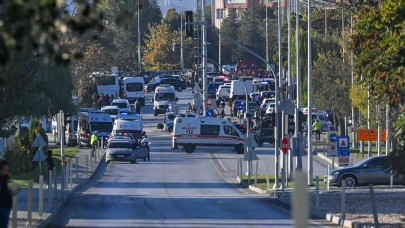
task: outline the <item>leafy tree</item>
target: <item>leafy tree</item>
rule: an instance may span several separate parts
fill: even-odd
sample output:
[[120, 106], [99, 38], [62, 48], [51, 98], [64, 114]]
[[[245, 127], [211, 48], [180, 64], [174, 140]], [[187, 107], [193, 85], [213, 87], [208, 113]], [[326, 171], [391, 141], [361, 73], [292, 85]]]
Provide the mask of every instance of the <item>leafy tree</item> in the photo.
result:
[[177, 9], [171, 8], [173, 9], [169, 9], [166, 13], [166, 17], [165, 15], [164, 21], [171, 29], [176, 30], [180, 30], [181, 26], [181, 15], [175, 10]]
[[[228, 11], [228, 15], [223, 21], [221, 27], [221, 31], [226, 34], [232, 38], [236, 40], [238, 39], [238, 33], [240, 25], [240, 21], [239, 20], [235, 9], [229, 9]], [[225, 65], [226, 64], [234, 63], [238, 61], [238, 59], [236, 55], [236, 50], [237, 46], [229, 41], [225, 39], [222, 39], [222, 61]]]
[[[144, 68], [147, 70], [155, 71], [158, 70], [171, 70], [180, 68], [180, 58], [178, 52], [172, 50], [172, 43], [180, 43], [180, 31], [171, 31], [170, 27], [164, 22], [159, 24], [151, 26], [149, 27], [150, 33], [146, 39], [146, 44], [144, 50], [144, 55], [142, 60]], [[185, 60], [192, 60], [191, 53], [185, 51]], [[184, 42], [184, 46], [191, 46], [191, 39], [189, 39]]]
[[351, 104], [349, 94], [350, 85], [349, 84], [351, 80], [350, 69], [348, 64], [344, 63], [342, 59], [336, 53], [330, 52], [319, 53], [317, 61], [314, 63], [313, 72], [313, 96], [314, 106], [320, 109], [331, 109], [336, 117], [340, 120], [339, 123], [342, 123], [344, 117], [349, 115], [350, 113]]

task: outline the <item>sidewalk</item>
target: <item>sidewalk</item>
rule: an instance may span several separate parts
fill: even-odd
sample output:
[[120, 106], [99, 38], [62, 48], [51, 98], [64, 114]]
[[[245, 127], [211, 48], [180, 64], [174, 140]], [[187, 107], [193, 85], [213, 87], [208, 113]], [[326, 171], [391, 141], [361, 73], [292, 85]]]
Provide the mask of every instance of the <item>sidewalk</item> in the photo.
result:
[[[46, 177], [44, 177], [44, 198], [43, 205], [44, 211], [43, 216], [39, 215], [39, 184], [34, 184], [33, 188], [32, 211], [32, 227], [37, 227], [52, 214], [53, 211], [63, 204], [69, 197], [73, 190], [77, 189], [78, 186], [87, 182], [97, 168], [104, 155], [104, 150], [100, 149], [99, 153], [96, 158], [90, 159], [91, 149], [84, 148], [70, 161], [73, 163], [72, 176], [72, 185], [65, 186], [65, 190], [61, 191], [61, 170], [57, 170], [57, 198], [55, 198], [55, 189], [47, 189], [46, 181]], [[17, 227], [25, 227], [28, 220], [27, 205], [28, 207], [28, 189], [23, 189], [18, 192], [17, 197]], [[13, 222], [11, 213], [9, 227], [12, 227]], [[86, 157], [88, 157], [88, 169], [86, 174]], [[76, 166], [76, 158], [78, 163]], [[78, 171], [77, 176], [76, 175], [76, 170]], [[67, 164], [67, 171], [69, 164]], [[53, 187], [54, 183], [52, 183]]]

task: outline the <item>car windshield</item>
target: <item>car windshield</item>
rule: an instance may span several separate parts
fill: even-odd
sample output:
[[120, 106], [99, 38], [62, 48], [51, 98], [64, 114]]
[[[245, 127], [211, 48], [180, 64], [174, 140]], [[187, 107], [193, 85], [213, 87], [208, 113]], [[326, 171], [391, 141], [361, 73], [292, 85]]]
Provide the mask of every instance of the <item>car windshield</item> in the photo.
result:
[[113, 126], [112, 122], [90, 122], [90, 126], [92, 131], [95, 132], [93, 131], [104, 132], [111, 132], [113, 127]]
[[127, 142], [110, 142], [108, 146], [108, 148], [119, 148], [128, 149], [132, 148], [132, 147], [131, 143]]
[[123, 103], [113, 102], [112, 105], [118, 106], [120, 109], [127, 108], [128, 108], [127, 103]]
[[110, 115], [117, 115], [118, 113], [118, 109], [106, 109], [102, 111], [104, 111], [104, 112]]
[[143, 83], [127, 83], [126, 86], [126, 91], [130, 92], [134, 92], [143, 91], [144, 87], [143, 89]]
[[173, 93], [156, 93], [155, 96], [155, 100], [158, 101], [173, 101], [175, 98], [175, 94]]
[[168, 117], [168, 120], [174, 120], [175, 119], [175, 115], [174, 114], [170, 114], [166, 117]]

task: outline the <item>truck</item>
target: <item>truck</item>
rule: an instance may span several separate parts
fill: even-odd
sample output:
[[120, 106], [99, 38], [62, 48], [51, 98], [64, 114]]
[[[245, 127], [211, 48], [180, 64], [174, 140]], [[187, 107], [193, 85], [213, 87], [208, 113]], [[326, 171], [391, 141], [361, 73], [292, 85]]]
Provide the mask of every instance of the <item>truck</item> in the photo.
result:
[[93, 72], [91, 76], [94, 82], [97, 87], [97, 91], [99, 95], [103, 94], [106, 95], [110, 95], [108, 96], [114, 95], [115, 99], [119, 97], [119, 88], [120, 90], [118, 77], [116, 74], [100, 72]]
[[257, 64], [255, 61], [247, 60], [239, 60], [236, 65], [236, 69], [235, 71], [237, 76], [256, 76], [258, 75], [257, 68]]
[[176, 105], [178, 98], [177, 99], [175, 93], [175, 89], [173, 86], [167, 85], [158, 85], [155, 90], [154, 97], [152, 98], [153, 106], [154, 116], [157, 116], [159, 114], [164, 114], [169, 111], [177, 112], [176, 111]]
[[79, 147], [86, 146], [91, 147], [90, 139], [92, 134], [97, 131], [98, 140], [100, 141], [103, 139], [105, 145], [112, 131], [113, 126], [112, 119], [110, 115], [102, 111], [96, 110], [90, 110], [84, 111], [79, 113], [77, 132], [77, 143]]
[[238, 154], [244, 154], [244, 149], [245, 139], [242, 133], [229, 121], [222, 118], [200, 117], [181, 117], [177, 116], [174, 121], [174, 131], [172, 135], [172, 148], [177, 150], [180, 145], [186, 153], [193, 153], [197, 147], [203, 146], [204, 147], [210, 147], [216, 150], [220, 147], [228, 147]]
[[249, 80], [245, 81], [233, 80], [231, 83], [230, 93], [229, 98], [233, 100], [232, 101], [239, 99], [245, 100], [246, 99], [245, 95], [246, 96], [245, 86], [246, 86], [247, 94], [248, 97], [253, 91], [253, 82]]
[[128, 100], [130, 103], [134, 103], [136, 100], [140, 100], [141, 105], [145, 106], [145, 95], [144, 91], [145, 81], [143, 77], [125, 77], [123, 80], [123, 84], [124, 98]]

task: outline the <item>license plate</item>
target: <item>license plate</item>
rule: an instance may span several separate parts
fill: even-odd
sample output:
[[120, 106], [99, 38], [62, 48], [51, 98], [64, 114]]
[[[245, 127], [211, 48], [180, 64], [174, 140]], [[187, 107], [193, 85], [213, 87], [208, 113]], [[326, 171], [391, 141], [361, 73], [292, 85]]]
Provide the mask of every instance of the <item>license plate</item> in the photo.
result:
[[124, 158], [126, 156], [124, 155], [117, 155], [118, 158]]

